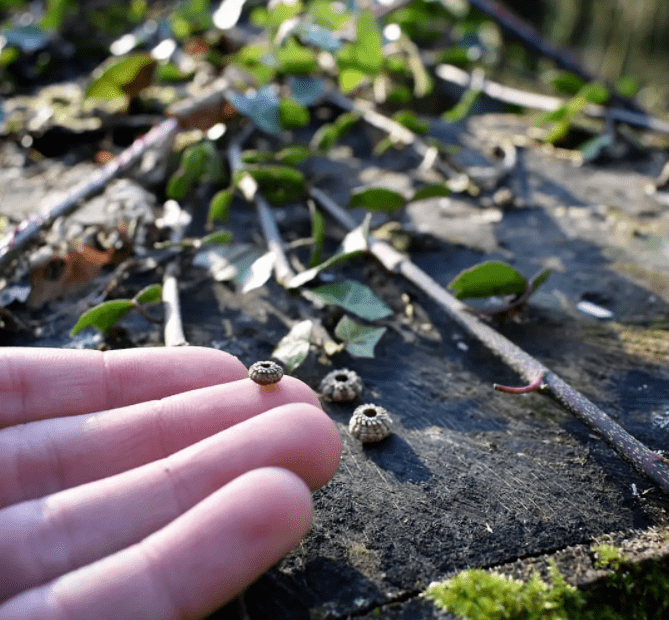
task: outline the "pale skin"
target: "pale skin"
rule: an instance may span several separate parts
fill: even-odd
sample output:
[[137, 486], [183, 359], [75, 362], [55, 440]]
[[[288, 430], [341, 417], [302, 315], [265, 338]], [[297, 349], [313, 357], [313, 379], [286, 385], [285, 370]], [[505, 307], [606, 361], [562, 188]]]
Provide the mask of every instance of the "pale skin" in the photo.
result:
[[296, 545], [308, 533], [312, 516], [311, 493], [333, 477], [340, 459], [340, 435], [308, 386], [288, 376], [275, 386], [263, 388], [248, 380], [246, 369], [236, 358], [217, 350], [192, 347], [100, 352], [29, 348], [0, 348], [0, 619], [97, 620], [202, 618], [233, 598]]

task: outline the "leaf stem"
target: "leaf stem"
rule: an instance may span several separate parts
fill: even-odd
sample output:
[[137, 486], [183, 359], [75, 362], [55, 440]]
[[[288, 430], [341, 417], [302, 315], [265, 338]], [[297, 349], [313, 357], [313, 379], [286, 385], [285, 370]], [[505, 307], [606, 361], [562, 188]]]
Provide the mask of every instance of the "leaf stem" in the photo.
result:
[[[437, 302], [448, 315], [472, 336], [476, 338], [531, 385], [539, 376], [543, 378], [541, 392], [549, 396], [605, 440], [615, 451], [641, 473], [648, 477], [663, 491], [669, 494], [669, 460], [651, 450], [627, 432], [604, 412], [537, 360], [469, 312], [466, 306], [452, 295], [405, 256], [383, 241], [372, 239], [369, 244], [369, 250], [386, 269], [393, 273], [401, 274]], [[339, 223], [349, 228], [356, 226], [350, 215], [319, 189], [311, 189], [310, 193]]]

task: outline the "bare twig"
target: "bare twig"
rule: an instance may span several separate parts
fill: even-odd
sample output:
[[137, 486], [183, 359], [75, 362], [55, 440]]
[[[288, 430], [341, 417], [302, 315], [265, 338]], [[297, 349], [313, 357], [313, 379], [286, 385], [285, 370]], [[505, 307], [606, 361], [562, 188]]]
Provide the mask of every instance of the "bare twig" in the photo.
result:
[[[506, 86], [490, 80], [477, 80], [477, 87], [488, 97], [513, 105], [545, 111], [555, 111], [567, 103], [564, 99], [525, 91], [515, 88]], [[644, 129], [655, 131], [659, 133], [669, 134], [669, 123], [644, 113], [616, 107], [612, 108], [594, 104], [589, 104], [582, 110], [586, 115], [596, 118], [610, 119], [617, 122]], [[444, 81], [455, 84], [464, 88], [470, 88], [472, 83], [473, 75], [455, 66], [446, 64], [441, 64], [435, 67], [435, 74]]]
[[[269, 250], [274, 253], [275, 257], [274, 269], [277, 281], [282, 284], [287, 283], [295, 274], [289, 263], [283, 247], [283, 243], [274, 217], [270, 206], [258, 190], [258, 185], [249, 173], [239, 184], [240, 189], [244, 195], [245, 199], [255, 205], [264, 238]], [[254, 131], [253, 125], [249, 125], [244, 129], [229, 143], [228, 154], [231, 171], [235, 172], [242, 169], [241, 154], [241, 147]]]
[[[390, 272], [401, 274], [438, 303], [453, 320], [500, 358], [529, 383], [536, 382], [538, 376], [542, 378], [541, 392], [551, 397], [600, 436], [621, 456], [654, 482], [664, 493], [669, 493], [669, 461], [651, 450], [628, 433], [605, 413], [537, 360], [469, 312], [464, 304], [455, 298], [405, 256], [383, 241], [370, 239], [369, 250]], [[311, 189], [310, 194], [345, 228], [352, 229], [357, 225], [352, 217], [323, 192], [317, 189]]]
[[351, 100], [338, 91], [333, 90], [328, 93], [328, 99], [334, 104], [349, 112], [357, 111], [368, 124], [387, 133], [391, 140], [413, 148], [416, 153], [423, 158], [422, 168], [434, 167], [447, 178], [452, 178], [458, 175], [456, 171], [438, 157], [438, 150], [433, 146], [429, 145], [422, 139], [403, 125], [377, 112], [370, 103], [361, 99]]
[[171, 140], [176, 133], [178, 127], [176, 119], [166, 119], [137, 140], [128, 148], [110, 162], [94, 173], [90, 178], [71, 189], [64, 197], [60, 197], [48, 203], [40, 213], [25, 220], [9, 235], [0, 241], [0, 268], [4, 267], [26, 243], [34, 238], [45, 227], [51, 224], [56, 218], [66, 215], [77, 207], [82, 200], [103, 190], [105, 186], [109, 181], [129, 168], [141, 158], [146, 151], [164, 141]]
[[177, 276], [179, 272], [179, 262], [176, 260], [167, 265], [165, 270], [162, 289], [162, 300], [164, 305], [165, 317], [164, 338], [166, 347], [180, 346], [184, 346], [188, 345], [185, 336], [181, 317]]

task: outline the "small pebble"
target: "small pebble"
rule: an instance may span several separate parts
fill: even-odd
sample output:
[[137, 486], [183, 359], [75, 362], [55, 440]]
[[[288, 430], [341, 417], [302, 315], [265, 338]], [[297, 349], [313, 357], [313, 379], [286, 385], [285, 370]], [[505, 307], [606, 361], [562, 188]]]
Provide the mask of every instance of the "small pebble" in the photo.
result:
[[392, 421], [388, 413], [384, 408], [377, 405], [369, 404], [365, 404], [356, 408], [350, 420], [348, 428], [351, 435], [363, 443], [380, 441], [388, 436], [392, 431]]
[[359, 397], [362, 391], [362, 383], [360, 378], [356, 372], [348, 369], [339, 369], [331, 372], [324, 377], [321, 383], [320, 388], [321, 393], [327, 398], [336, 402], [345, 402], [354, 400]]
[[249, 369], [249, 378], [260, 385], [268, 385], [277, 383], [283, 376], [283, 369], [279, 364], [273, 361], [258, 361], [251, 365]]

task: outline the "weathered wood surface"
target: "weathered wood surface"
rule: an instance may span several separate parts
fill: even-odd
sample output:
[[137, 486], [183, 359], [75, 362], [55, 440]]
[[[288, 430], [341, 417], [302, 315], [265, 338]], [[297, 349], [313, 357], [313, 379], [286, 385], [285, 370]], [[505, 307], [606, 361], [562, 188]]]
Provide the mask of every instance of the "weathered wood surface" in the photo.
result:
[[[378, 264], [362, 258], [340, 268], [339, 274], [368, 283], [394, 311], [373, 361], [337, 356], [335, 366], [356, 369], [365, 385], [361, 402], [375, 402], [390, 410], [396, 433], [376, 446], [362, 447], [345, 431], [353, 406], [323, 404], [342, 432], [342, 463], [333, 481], [314, 495], [315, 517], [312, 533], [301, 545], [217, 617], [262, 619], [341, 618], [371, 614], [380, 606], [382, 617], [427, 619], [446, 617], [418, 596], [430, 582], [463, 568], [496, 565], [585, 543], [604, 533], [641, 530], [664, 522], [666, 499], [578, 421], [538, 394], [514, 396], [493, 392], [492, 383], [517, 384], [517, 377], [478, 343], [468, 338], [431, 300], [399, 277], [386, 274]], [[645, 192], [663, 165], [659, 154], [577, 168], [533, 147], [523, 148], [521, 163], [502, 178], [492, 149], [524, 128], [512, 117], [473, 117], [466, 125], [442, 128], [441, 137], [462, 147], [456, 159], [484, 189], [479, 196], [411, 204], [403, 223], [415, 232], [410, 256], [443, 286], [460, 270], [486, 258], [506, 259], [528, 276], [549, 265], [555, 271], [519, 322], [498, 326], [504, 334], [590, 398], [651, 449], [662, 450], [669, 446], [669, 381], [666, 318], [669, 306], [666, 234], [669, 221], [662, 197]], [[313, 314], [308, 303], [273, 284], [243, 296], [192, 268], [182, 277], [182, 313], [190, 343], [227, 349], [248, 364], [267, 357], [293, 321]], [[410, 187], [418, 164], [411, 156], [391, 152], [373, 162], [367, 158], [370, 136], [355, 135], [336, 163], [316, 159], [306, 166], [311, 178], [345, 205], [350, 188], [364, 182], [400, 188]], [[286, 238], [309, 235], [308, 213], [302, 204], [277, 211]], [[29, 345], [62, 345], [74, 319], [61, 314]], [[231, 225], [239, 242], [257, 233], [251, 210], [235, 209]], [[315, 388], [331, 368], [312, 357], [295, 374]], [[599, 322], [575, 309], [579, 300], [589, 300], [610, 310], [617, 322]], [[509, 187], [526, 205], [498, 209], [491, 200], [497, 186]], [[339, 311], [328, 309], [319, 314], [327, 328], [337, 323]]]

